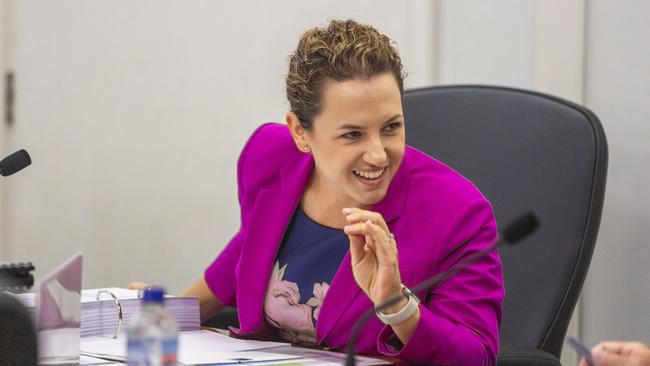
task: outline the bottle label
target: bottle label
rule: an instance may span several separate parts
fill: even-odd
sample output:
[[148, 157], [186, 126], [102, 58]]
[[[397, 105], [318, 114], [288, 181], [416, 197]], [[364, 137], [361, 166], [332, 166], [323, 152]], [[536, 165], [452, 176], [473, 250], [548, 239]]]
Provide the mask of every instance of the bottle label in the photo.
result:
[[177, 356], [178, 342], [177, 338], [167, 338], [162, 340], [162, 344], [161, 365], [166, 366], [177, 366]]
[[177, 356], [178, 342], [176, 337], [162, 339], [150, 337], [129, 337], [127, 347], [127, 364], [130, 366], [177, 366]]

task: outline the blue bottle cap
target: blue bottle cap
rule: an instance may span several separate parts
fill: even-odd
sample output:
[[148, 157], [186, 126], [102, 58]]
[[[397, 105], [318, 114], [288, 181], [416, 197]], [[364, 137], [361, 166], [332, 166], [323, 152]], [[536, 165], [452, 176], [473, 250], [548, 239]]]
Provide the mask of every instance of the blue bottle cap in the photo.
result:
[[142, 298], [143, 302], [147, 303], [148, 302], [153, 302], [162, 303], [164, 299], [164, 293], [165, 293], [164, 289], [160, 288], [146, 288], [143, 292]]

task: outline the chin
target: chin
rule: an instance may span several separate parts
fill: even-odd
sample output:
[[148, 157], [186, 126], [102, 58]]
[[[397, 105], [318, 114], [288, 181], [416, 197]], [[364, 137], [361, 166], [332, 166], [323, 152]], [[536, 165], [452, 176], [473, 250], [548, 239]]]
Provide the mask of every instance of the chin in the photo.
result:
[[366, 206], [371, 206], [379, 202], [384, 198], [386, 194], [386, 190], [382, 190], [381, 192], [367, 192], [363, 194], [357, 194], [355, 198], [354, 196], [355, 201], [359, 202], [359, 204]]

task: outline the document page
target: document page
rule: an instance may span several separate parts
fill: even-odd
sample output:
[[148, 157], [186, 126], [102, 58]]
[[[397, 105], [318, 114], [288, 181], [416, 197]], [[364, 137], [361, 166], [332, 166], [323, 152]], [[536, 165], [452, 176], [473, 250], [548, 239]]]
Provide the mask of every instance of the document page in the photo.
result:
[[[265, 349], [288, 345], [288, 343], [255, 341], [236, 339], [214, 332], [203, 330], [199, 331], [180, 332], [179, 337], [179, 348], [178, 361], [190, 365], [195, 365], [217, 363], [221, 364], [283, 360], [300, 358], [300, 355], [290, 355], [278, 353], [263, 353]], [[123, 362], [126, 358], [127, 344], [126, 336], [122, 335], [116, 338], [104, 337], [85, 337], [81, 339], [81, 353], [88, 356], [100, 357]]]

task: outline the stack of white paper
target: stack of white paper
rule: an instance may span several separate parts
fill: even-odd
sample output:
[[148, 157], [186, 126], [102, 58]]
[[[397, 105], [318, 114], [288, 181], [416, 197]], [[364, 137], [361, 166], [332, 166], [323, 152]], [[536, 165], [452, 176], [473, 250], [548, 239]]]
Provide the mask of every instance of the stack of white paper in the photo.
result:
[[[140, 309], [141, 300], [138, 296], [138, 291], [118, 288], [108, 288], [106, 289], [91, 289], [82, 291], [81, 330], [81, 337], [108, 335], [113, 335], [118, 326], [118, 310], [114, 299], [107, 293], [100, 294], [100, 301], [95, 300], [99, 291], [108, 291], [117, 297], [121, 306], [123, 318], [119, 333], [124, 334], [130, 321]], [[167, 314], [174, 319], [180, 331], [192, 331], [200, 329], [200, 315], [198, 299], [194, 297], [187, 297], [165, 296], [164, 308]]]
[[[125, 334], [130, 320], [135, 316], [141, 306], [141, 300], [138, 296], [138, 291], [119, 288], [107, 288], [103, 289], [93, 289], [83, 290], [81, 296], [81, 337], [98, 336], [112, 336], [118, 327], [119, 322], [118, 307], [112, 296], [107, 293], [101, 293], [99, 302], [96, 295], [101, 291], [107, 291], [116, 296], [120, 304], [122, 312], [122, 319], [119, 334]], [[198, 299], [194, 297], [187, 297], [165, 296], [165, 310], [175, 321], [181, 331], [194, 331], [200, 329], [200, 315]], [[17, 295], [30, 312], [34, 312], [34, 293]]]

